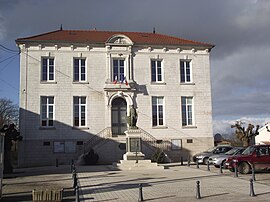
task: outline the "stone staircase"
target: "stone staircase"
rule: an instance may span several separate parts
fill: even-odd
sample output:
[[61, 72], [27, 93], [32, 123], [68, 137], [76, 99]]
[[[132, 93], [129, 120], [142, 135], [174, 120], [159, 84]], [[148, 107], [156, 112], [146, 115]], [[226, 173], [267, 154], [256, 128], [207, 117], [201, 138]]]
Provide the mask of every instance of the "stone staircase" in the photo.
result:
[[[92, 149], [93, 149], [95, 150], [104, 146], [111, 141], [122, 143], [126, 142], [126, 135], [112, 136], [111, 127], [107, 127], [92, 137], [86, 142], [84, 144], [84, 154], [85, 154]], [[143, 145], [148, 148], [148, 153], [149, 149], [153, 153], [157, 151], [158, 150], [160, 150], [166, 153], [170, 151], [170, 148], [171, 144], [169, 140], [159, 140], [154, 137], [150, 134], [144, 130], [140, 128], [138, 128], [142, 142], [142, 146]], [[151, 160], [145, 160], [139, 159], [138, 163], [137, 164], [135, 159], [130, 159], [128, 160], [120, 160], [120, 163], [115, 163], [114, 162], [113, 167], [117, 169], [124, 170], [157, 169], [164, 169], [164, 167], [162, 166], [158, 166], [157, 163], [152, 163]], [[168, 161], [170, 161], [170, 159], [169, 158], [166, 154]], [[148, 154], [148, 158], [151, 158], [149, 157], [150, 153], [149, 152]]]
[[[121, 140], [121, 141], [125, 140], [125, 136], [124, 135], [122, 136], [114, 137], [112, 136], [111, 127], [107, 127], [95, 135], [91, 137], [88, 141], [84, 143], [84, 153], [88, 152], [90, 149], [96, 147], [98, 144], [100, 147], [100, 144], [105, 144], [108, 139], [114, 139]], [[159, 149], [165, 152], [165, 151], [169, 151], [170, 149], [171, 144], [170, 141], [164, 140], [158, 140], [149, 133], [144, 130], [140, 128], [139, 129], [141, 133], [142, 144], [146, 146], [154, 152], [158, 149]]]

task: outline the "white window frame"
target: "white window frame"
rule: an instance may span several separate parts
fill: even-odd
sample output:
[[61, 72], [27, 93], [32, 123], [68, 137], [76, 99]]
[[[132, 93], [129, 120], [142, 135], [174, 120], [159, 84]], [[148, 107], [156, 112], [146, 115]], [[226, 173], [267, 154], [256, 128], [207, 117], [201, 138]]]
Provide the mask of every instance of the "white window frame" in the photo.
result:
[[[156, 83], [163, 83], [164, 81], [163, 60], [161, 59], [152, 59], [150, 60], [151, 72], [151, 82]], [[155, 64], [155, 74], [153, 72], [153, 68], [152, 63], [154, 62]], [[158, 69], [162, 70], [161, 71], [161, 72], [162, 73], [158, 74]], [[160, 63], [160, 67], [156, 64], [158, 64], [159, 61]], [[161, 79], [159, 79], [159, 75], [161, 74]], [[154, 78], [153, 75], [153, 73], [154, 74]]]
[[[181, 59], [180, 62], [180, 83], [191, 83], [193, 82], [192, 71], [192, 61], [189, 59]], [[189, 63], [189, 72], [190, 70], [189, 77], [189, 82], [188, 80], [187, 67], [187, 63]], [[182, 81], [182, 77], [183, 75], [184, 79]], [[184, 65], [183, 67], [183, 71], [182, 68], [182, 64]]]
[[[125, 82], [127, 69], [126, 70], [127, 66], [126, 68], [127, 64], [126, 66], [126, 60], [125, 58], [121, 58], [113, 57], [112, 60], [112, 65], [111, 63], [112, 69], [112, 81], [115, 82], [119, 82], [123, 83]], [[117, 70], [117, 75], [115, 75], [114, 66], [114, 61], [118, 61]], [[122, 66], [124, 71], [123, 74], [123, 78], [121, 78], [121, 74], [120, 69]], [[120, 61], [123, 61], [123, 66], [120, 65]]]
[[[162, 96], [153, 96], [152, 99], [152, 126], [154, 127], [165, 126], [165, 115], [164, 111], [165, 113], [164, 106], [165, 106], [164, 103], [164, 97]], [[154, 107], [157, 113], [157, 120], [155, 125], [154, 120]], [[159, 122], [161, 122], [159, 117], [160, 117], [161, 113], [162, 115], [162, 123]], [[154, 106], [154, 99], [156, 99], [156, 103]], [[162, 106], [162, 110], [159, 109], [159, 106]], [[158, 102], [161, 100], [162, 100], [162, 103]]]
[[[55, 80], [55, 59], [52, 57], [41, 57], [41, 81], [44, 82], [54, 82]], [[44, 75], [43, 73], [45, 72], [44, 69], [45, 65], [44, 64], [45, 59], [47, 63], [46, 68], [47, 69], [46, 72], [46, 77], [47, 77], [45, 80]], [[53, 72], [50, 71], [50, 66], [51, 68], [50, 61], [51, 60], [53, 60]], [[53, 73], [53, 79], [50, 79], [50, 74]]]
[[[41, 110], [40, 116], [41, 120], [41, 127], [54, 127], [55, 113], [55, 97], [53, 96], [41, 96], [40, 101], [41, 107], [40, 111]], [[45, 100], [46, 98], [46, 103], [42, 103], [44, 97]], [[53, 100], [53, 103], [50, 103], [50, 98], [54, 99]], [[50, 118], [50, 114], [52, 113], [52, 118]], [[52, 111], [50, 111], [50, 110], [52, 106]], [[52, 124], [50, 124], [50, 121], [52, 121]], [[45, 113], [45, 117], [43, 117], [44, 115]], [[46, 123], [45, 125], [42, 123]], [[42, 110], [45, 109], [45, 111]]]
[[[87, 80], [87, 62], [86, 58], [73, 58], [73, 81], [76, 82], [86, 82]], [[75, 61], [77, 60], [79, 61], [78, 68], [78, 79], [75, 78]], [[83, 76], [82, 69], [82, 60], [84, 60], [84, 64], [85, 74], [84, 72], [85, 76], [85, 79], [82, 79], [82, 74]]]
[[[190, 96], [182, 96], [181, 99], [181, 105], [182, 117], [181, 115], [182, 119], [182, 126], [194, 126], [194, 97]], [[187, 101], [190, 101], [191, 98], [191, 103]], [[183, 104], [183, 100], [185, 101]], [[191, 112], [189, 112], [190, 110], [191, 108]]]
[[[85, 96], [74, 96], [73, 99], [73, 126], [76, 127], [86, 127], [87, 125], [87, 97]], [[85, 119], [85, 123], [86, 124], [82, 125], [82, 110], [83, 106], [85, 110], [84, 109]], [[76, 120], [75, 119], [76, 115], [74, 114], [78, 113], [78, 116], [79, 120], [78, 124], [76, 124]], [[75, 104], [75, 99], [78, 98], [78, 103]], [[82, 103], [82, 98], [86, 99], [85, 100], [85, 103]], [[77, 107], [78, 105], [78, 112], [76, 112], [75, 107]]]

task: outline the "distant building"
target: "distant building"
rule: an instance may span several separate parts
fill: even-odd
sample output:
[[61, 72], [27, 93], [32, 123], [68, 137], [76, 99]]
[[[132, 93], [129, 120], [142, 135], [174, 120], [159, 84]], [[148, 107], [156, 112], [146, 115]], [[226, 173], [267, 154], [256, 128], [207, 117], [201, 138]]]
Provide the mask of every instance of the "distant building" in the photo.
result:
[[270, 123], [265, 124], [261, 129], [260, 127], [259, 131], [258, 129], [259, 135], [255, 136], [255, 143], [258, 144], [270, 144]]
[[29, 37], [16, 39], [20, 52], [20, 131], [24, 138], [19, 147], [19, 166], [54, 165], [57, 160], [61, 164], [66, 164], [92, 148], [99, 156], [99, 163], [110, 163], [120, 160], [125, 152], [125, 137], [124, 133], [127, 129], [127, 118], [131, 105], [136, 108], [138, 115], [137, 125], [142, 132], [143, 151], [148, 159], [157, 148], [163, 149], [173, 161], [180, 161], [181, 156], [185, 158], [213, 146], [211, 91], [209, 55], [213, 45], [155, 33], [92, 31], [60, 30]]

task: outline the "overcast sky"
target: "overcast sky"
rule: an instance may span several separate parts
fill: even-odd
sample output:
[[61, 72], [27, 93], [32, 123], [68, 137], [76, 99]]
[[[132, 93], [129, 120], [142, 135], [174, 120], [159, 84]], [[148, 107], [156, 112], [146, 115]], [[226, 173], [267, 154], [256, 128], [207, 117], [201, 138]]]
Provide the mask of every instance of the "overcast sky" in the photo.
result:
[[[214, 44], [215, 48], [211, 51], [211, 67], [214, 133], [224, 133], [230, 131], [230, 124], [239, 119], [250, 123], [263, 125], [270, 120], [269, 114], [270, 92], [270, 66], [269, 62], [270, 54], [270, 0], [155, 0], [47, 0], [0, 0], [0, 44], [13, 50], [17, 50], [14, 40], [17, 38], [30, 36], [59, 29], [62, 23], [64, 29], [70, 29], [87, 30], [95, 28], [99, 30], [124, 31], [152, 32], [154, 26], [156, 28], [156, 32], [188, 39]], [[19, 104], [19, 58], [15, 52], [4, 50], [0, 46], [0, 97], [6, 97]]]

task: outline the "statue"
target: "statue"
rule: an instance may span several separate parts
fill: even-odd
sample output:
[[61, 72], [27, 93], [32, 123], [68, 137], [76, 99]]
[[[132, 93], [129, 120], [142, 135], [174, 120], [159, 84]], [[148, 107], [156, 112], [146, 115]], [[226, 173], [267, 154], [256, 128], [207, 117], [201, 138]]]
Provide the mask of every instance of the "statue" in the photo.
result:
[[13, 168], [11, 162], [11, 151], [12, 145], [14, 141], [21, 141], [23, 138], [20, 134], [16, 129], [14, 124], [10, 124], [8, 127], [8, 125], [4, 125], [2, 129], [0, 131], [1, 132], [5, 133], [4, 140], [4, 173], [11, 173], [13, 172]]
[[137, 116], [138, 118], [137, 112], [133, 105], [131, 105], [130, 108], [130, 114], [131, 115], [127, 116], [127, 121], [130, 129], [131, 128], [137, 128], [136, 124], [137, 122]]
[[258, 131], [260, 126], [258, 125], [257, 124], [256, 129], [257, 130], [253, 131], [254, 127], [254, 125], [250, 124], [248, 124], [248, 126], [246, 130], [245, 131], [245, 127], [242, 127], [242, 124], [244, 124], [240, 121], [236, 121], [235, 125], [231, 125], [231, 128], [234, 128], [235, 126], [236, 130], [235, 133], [237, 138], [242, 142], [244, 148], [245, 147], [250, 146], [252, 138], [259, 134], [259, 132]]

